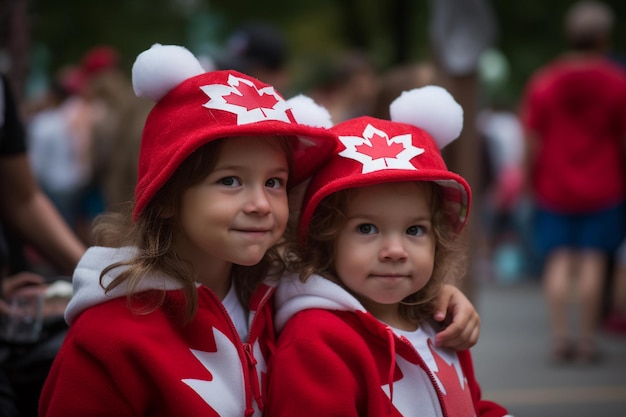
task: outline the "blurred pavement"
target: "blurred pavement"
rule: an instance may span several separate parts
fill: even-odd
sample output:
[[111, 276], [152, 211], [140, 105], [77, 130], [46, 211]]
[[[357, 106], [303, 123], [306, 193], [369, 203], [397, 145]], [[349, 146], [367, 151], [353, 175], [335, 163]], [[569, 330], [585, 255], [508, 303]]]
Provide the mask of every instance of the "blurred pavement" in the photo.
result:
[[476, 284], [475, 304], [481, 316], [481, 332], [478, 344], [472, 349], [476, 374], [483, 391], [483, 398], [495, 401], [507, 408], [514, 417], [626, 417], [626, 335], [616, 336], [601, 332], [600, 346], [604, 358], [597, 364], [578, 364], [554, 365], [549, 362], [550, 336], [545, 305], [540, 286], [536, 281], [505, 285], [496, 283], [484, 283]]

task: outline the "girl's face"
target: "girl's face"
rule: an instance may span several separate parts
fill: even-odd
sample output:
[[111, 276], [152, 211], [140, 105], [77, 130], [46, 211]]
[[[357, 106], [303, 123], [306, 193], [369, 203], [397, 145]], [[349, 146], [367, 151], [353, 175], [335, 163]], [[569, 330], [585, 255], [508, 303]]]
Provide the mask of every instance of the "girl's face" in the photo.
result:
[[353, 197], [348, 203], [346, 224], [340, 229], [335, 248], [336, 271], [341, 282], [355, 294], [372, 314], [380, 319], [390, 314], [395, 317], [399, 301], [423, 288], [427, 283], [433, 273], [436, 241], [432, 223], [432, 190], [427, 184], [413, 182], [403, 182], [374, 185], [360, 188], [355, 190]]
[[193, 264], [197, 272], [204, 271], [222, 262], [249, 266], [257, 264], [263, 257], [268, 249], [280, 239], [286, 227], [288, 216], [288, 204], [286, 188], [289, 171], [287, 156], [277, 140], [246, 137], [226, 139], [220, 150], [216, 166], [204, 180], [183, 192], [180, 211], [181, 232], [175, 237], [174, 244], [179, 255]]

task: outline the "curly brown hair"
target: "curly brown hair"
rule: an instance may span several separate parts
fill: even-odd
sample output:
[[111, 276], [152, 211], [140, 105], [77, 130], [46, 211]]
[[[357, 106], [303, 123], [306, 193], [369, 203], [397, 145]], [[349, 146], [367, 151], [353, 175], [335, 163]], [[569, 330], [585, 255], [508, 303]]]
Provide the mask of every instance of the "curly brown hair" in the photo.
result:
[[[456, 213], [453, 207], [447, 204], [440, 186], [432, 182], [423, 182], [431, 187], [433, 197], [431, 209], [433, 226], [436, 242], [433, 274], [426, 286], [419, 291], [405, 298], [400, 304], [400, 315], [414, 324], [418, 324], [432, 315], [436, 299], [444, 283], [455, 283], [465, 274], [467, 267], [467, 248], [465, 234], [457, 232], [452, 219]], [[356, 189], [352, 188], [334, 193], [322, 200], [311, 218], [307, 236], [299, 239], [294, 228], [291, 224], [286, 245], [285, 256], [288, 270], [299, 274], [300, 279], [303, 283], [314, 273], [343, 286], [335, 270], [335, 244], [337, 237], [347, 220], [348, 203]]]
[[[121, 212], [111, 212], [100, 215], [94, 222], [93, 235], [97, 245], [110, 247], [135, 246], [138, 250], [134, 258], [110, 265], [101, 272], [100, 283], [107, 293], [125, 282], [128, 288], [127, 303], [136, 312], [146, 314], [159, 308], [165, 300], [165, 290], [157, 301], [149, 305], [132, 303], [134, 295], [141, 282], [156, 272], [164, 273], [181, 284], [187, 301], [184, 314], [185, 322], [190, 322], [199, 307], [195, 281], [196, 274], [191, 265], [178, 257], [173, 247], [173, 237], [179, 225], [178, 218], [183, 193], [189, 188], [202, 182], [216, 166], [225, 139], [219, 139], [204, 145], [189, 156], [179, 167], [145, 207], [134, 224], [132, 220], [132, 206], [128, 206]], [[272, 247], [258, 264], [251, 266], [233, 265], [231, 276], [237, 283], [238, 298], [246, 308], [251, 294], [270, 272], [281, 273], [284, 265], [276, 247]], [[291, 173], [292, 148], [293, 138], [278, 137], [280, 147], [286, 152]], [[109, 271], [122, 266], [128, 267], [105, 287], [102, 279]]]

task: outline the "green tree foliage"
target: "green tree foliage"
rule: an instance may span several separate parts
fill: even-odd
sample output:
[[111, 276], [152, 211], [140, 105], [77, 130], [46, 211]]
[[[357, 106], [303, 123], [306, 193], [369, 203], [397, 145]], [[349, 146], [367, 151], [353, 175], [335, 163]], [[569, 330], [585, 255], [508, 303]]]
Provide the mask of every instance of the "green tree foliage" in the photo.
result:
[[[222, 1], [198, 0], [109, 0], [105, 2], [78, 0], [34, 1], [30, 1], [31, 23], [31, 44], [47, 49], [47, 70], [52, 71], [64, 65], [77, 62], [88, 48], [97, 44], [109, 44], [119, 49], [124, 63], [129, 68], [135, 56], [155, 42], [184, 44], [197, 53], [199, 48], [211, 52], [217, 51], [231, 31], [240, 23], [252, 19], [270, 21], [284, 31], [290, 43], [293, 71], [300, 74], [320, 71], [320, 64], [350, 48], [359, 48], [369, 52], [381, 69], [401, 62], [429, 59], [428, 32], [429, 0], [301, 0], [297, 1], [267, 0], [261, 2], [250, 0]], [[508, 88], [516, 95], [531, 72], [564, 48], [561, 32], [562, 13], [574, 1], [568, 0], [492, 0], [491, 4], [497, 18], [499, 35], [497, 46], [510, 62], [511, 76]], [[625, 54], [625, 30], [626, 2], [619, 0], [606, 0], [616, 12], [615, 52]]]

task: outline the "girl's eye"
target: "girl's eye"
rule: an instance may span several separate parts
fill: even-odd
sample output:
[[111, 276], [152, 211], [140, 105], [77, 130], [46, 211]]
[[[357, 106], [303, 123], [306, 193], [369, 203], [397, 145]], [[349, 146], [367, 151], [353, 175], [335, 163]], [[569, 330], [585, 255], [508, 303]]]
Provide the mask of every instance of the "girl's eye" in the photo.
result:
[[409, 227], [406, 232], [408, 235], [415, 236], [420, 236], [426, 233], [425, 228], [421, 226], [414, 225], [414, 226]]
[[373, 234], [377, 232], [377, 228], [372, 224], [361, 224], [357, 226], [357, 230], [359, 233], [366, 234]]
[[218, 182], [221, 184], [230, 187], [235, 187], [241, 185], [239, 179], [233, 176], [230, 176], [219, 179]]
[[271, 178], [266, 181], [266, 186], [270, 188], [282, 188], [284, 185], [286, 181], [280, 178]]

